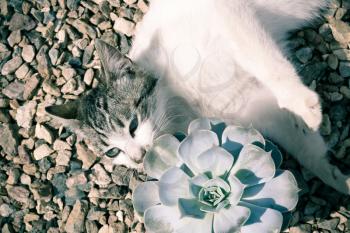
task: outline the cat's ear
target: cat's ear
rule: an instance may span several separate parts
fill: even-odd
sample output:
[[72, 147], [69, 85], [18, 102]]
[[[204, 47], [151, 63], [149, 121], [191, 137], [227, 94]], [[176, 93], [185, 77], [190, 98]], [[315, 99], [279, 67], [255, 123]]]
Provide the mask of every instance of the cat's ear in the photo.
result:
[[65, 104], [49, 106], [45, 108], [46, 112], [56, 117], [62, 118], [68, 120], [74, 120], [78, 118], [78, 112], [80, 100], [75, 100]]
[[121, 53], [118, 49], [108, 44], [102, 40], [96, 38], [95, 43], [96, 50], [101, 61], [103, 75], [105, 80], [101, 80], [107, 83], [111, 81], [114, 76], [113, 74], [117, 74], [122, 69], [126, 67], [128, 67], [132, 65], [132, 61], [127, 57]]

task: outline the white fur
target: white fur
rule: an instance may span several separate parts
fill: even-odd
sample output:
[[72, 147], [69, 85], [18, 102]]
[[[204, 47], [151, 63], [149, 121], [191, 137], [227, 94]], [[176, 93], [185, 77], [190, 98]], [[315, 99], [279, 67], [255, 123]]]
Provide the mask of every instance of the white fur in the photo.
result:
[[326, 158], [327, 147], [317, 131], [322, 119], [321, 110], [317, 94], [302, 84], [293, 66], [284, 56], [283, 49], [287, 33], [300, 27], [315, 16], [320, 8], [326, 6], [326, 2], [322, 0], [213, 0], [152, 0], [150, 9], [139, 26], [130, 56], [136, 63], [153, 72], [178, 95], [185, 98], [196, 112], [203, 116], [220, 118], [234, 124], [253, 125], [293, 154], [299, 162], [320, 177], [324, 182], [345, 193], [349, 193], [350, 180], [335, 167], [329, 164]]

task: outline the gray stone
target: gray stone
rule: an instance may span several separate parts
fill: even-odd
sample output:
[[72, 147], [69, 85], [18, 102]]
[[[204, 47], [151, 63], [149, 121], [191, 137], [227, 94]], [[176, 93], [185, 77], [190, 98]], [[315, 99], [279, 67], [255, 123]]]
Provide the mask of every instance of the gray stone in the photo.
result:
[[36, 160], [40, 160], [48, 156], [54, 152], [47, 144], [43, 144], [41, 145], [35, 149], [33, 153], [34, 157]]
[[13, 31], [20, 30], [26, 30], [28, 31], [33, 29], [36, 25], [35, 21], [29, 16], [17, 13], [15, 13], [12, 17], [9, 23], [9, 30]]
[[339, 71], [342, 77], [350, 77], [350, 62], [340, 62], [339, 69]]
[[61, 89], [61, 92], [65, 94], [73, 94], [77, 87], [77, 82], [73, 79], [69, 79], [66, 83], [66, 85], [65, 83]]
[[292, 227], [289, 229], [289, 233], [311, 233], [312, 231], [312, 226], [308, 224], [303, 224], [301, 225]]
[[59, 51], [55, 48], [51, 48], [49, 51], [49, 55], [51, 62], [52, 65], [56, 65], [57, 63], [57, 61], [59, 57]]
[[323, 220], [321, 221], [317, 224], [318, 228], [326, 230], [333, 232], [334, 232], [335, 229], [336, 231], [339, 221], [338, 217], [333, 219], [327, 220]]
[[9, 124], [1, 124], [0, 122], [0, 146], [2, 149], [6, 154], [15, 156], [17, 153], [18, 139], [18, 135], [16, 134], [14, 126]]
[[25, 104], [17, 109], [16, 119], [18, 126], [28, 129], [32, 126], [32, 122], [35, 114], [37, 105], [36, 101], [30, 101]]
[[339, 60], [350, 60], [350, 50], [346, 49], [337, 49], [339, 50], [334, 50], [333, 53], [337, 56]]
[[49, 77], [51, 73], [51, 67], [48, 56], [48, 47], [45, 45], [41, 47], [36, 57], [36, 59], [38, 63], [37, 69], [40, 75], [45, 78]]
[[340, 93], [341, 93], [348, 99], [350, 99], [350, 88], [346, 87], [347, 86], [342, 86], [340, 89]]
[[310, 59], [311, 61], [312, 55], [313, 57], [313, 53], [312, 49], [307, 47], [308, 48], [302, 48], [297, 51], [296, 52], [296, 57], [303, 63], [307, 63]]
[[30, 45], [25, 45], [22, 50], [22, 56], [23, 60], [27, 62], [27, 63], [31, 63], [33, 60], [35, 56], [35, 50], [34, 46]]
[[5, 76], [13, 73], [22, 65], [23, 61], [21, 57], [19, 56], [17, 56], [13, 58], [5, 63], [3, 67], [2, 66], [1, 74]]
[[328, 66], [332, 69], [335, 70], [338, 68], [339, 62], [339, 61], [337, 56], [333, 54], [330, 54], [327, 59]]
[[80, 1], [80, 0], [67, 0], [66, 3], [68, 9], [72, 11], [78, 10], [77, 9], [79, 5]]

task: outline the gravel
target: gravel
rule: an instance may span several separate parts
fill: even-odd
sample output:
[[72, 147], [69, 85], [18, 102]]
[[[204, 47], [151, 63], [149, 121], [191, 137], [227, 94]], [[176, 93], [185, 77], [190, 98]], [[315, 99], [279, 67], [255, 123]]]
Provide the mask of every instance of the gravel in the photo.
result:
[[[77, 136], [53, 121], [44, 112], [45, 106], [62, 103], [77, 98], [85, 92], [98, 85], [99, 63], [94, 46], [94, 38], [100, 38], [119, 48], [122, 53], [128, 53], [137, 24], [148, 9], [148, 1], [142, 0], [0, 0], [0, 104], [0, 229], [1, 233], [14, 232], [47, 232], [51, 233], [68, 232], [110, 233], [114, 232], [144, 232], [144, 227], [135, 216], [131, 201], [132, 192], [139, 183], [144, 181], [146, 177], [131, 169], [119, 166], [113, 166], [109, 158], [99, 156], [89, 149], [89, 142], [80, 141]], [[294, 34], [290, 40], [292, 54], [291, 59], [303, 78], [305, 83], [318, 92], [322, 100], [324, 118], [320, 131], [331, 149], [330, 157], [333, 163], [348, 171], [350, 166], [350, 117], [350, 2], [345, 0], [331, 0], [331, 8], [324, 18], [310, 28], [306, 28]], [[285, 232], [297, 233], [350, 232], [350, 197], [338, 193], [326, 186], [285, 153], [283, 168], [291, 170], [297, 178], [300, 189], [300, 203], [292, 214], [290, 227]]]

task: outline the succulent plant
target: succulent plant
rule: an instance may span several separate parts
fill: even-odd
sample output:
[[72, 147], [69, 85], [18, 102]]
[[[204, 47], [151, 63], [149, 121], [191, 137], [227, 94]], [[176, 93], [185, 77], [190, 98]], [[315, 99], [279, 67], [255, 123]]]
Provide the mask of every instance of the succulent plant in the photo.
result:
[[206, 119], [197, 119], [189, 125], [188, 134], [181, 141], [171, 135], [163, 135], [155, 141], [152, 149], [147, 152], [144, 161], [144, 167], [147, 174], [154, 179], [139, 185], [133, 193], [133, 201], [134, 207], [138, 214], [143, 216], [147, 232], [181, 232], [222, 233], [226, 232], [261, 233], [280, 232], [283, 224], [283, 214], [293, 210], [297, 203], [299, 190], [295, 179], [291, 172], [278, 169], [282, 161], [282, 156], [277, 147], [271, 142], [267, 140], [256, 130], [251, 127], [247, 128], [232, 125], [228, 126], [223, 122]]

